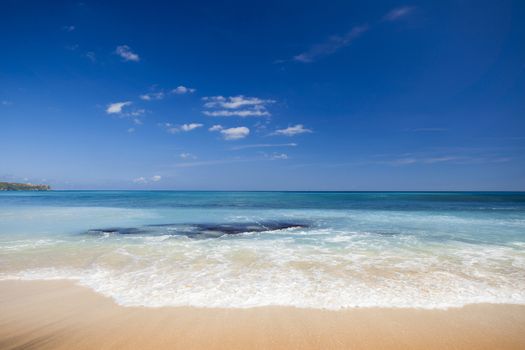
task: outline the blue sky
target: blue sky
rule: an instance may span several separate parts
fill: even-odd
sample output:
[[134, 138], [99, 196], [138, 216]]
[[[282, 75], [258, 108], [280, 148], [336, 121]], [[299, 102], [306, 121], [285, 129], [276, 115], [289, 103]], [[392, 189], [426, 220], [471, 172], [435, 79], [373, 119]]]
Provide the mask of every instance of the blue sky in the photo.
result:
[[0, 180], [47, 183], [58, 189], [346, 190], [525, 190], [525, 3], [521, 1], [326, 1], [322, 2], [286, 1], [163, 2], [151, 1], [6, 1], [0, 3], [0, 150]]

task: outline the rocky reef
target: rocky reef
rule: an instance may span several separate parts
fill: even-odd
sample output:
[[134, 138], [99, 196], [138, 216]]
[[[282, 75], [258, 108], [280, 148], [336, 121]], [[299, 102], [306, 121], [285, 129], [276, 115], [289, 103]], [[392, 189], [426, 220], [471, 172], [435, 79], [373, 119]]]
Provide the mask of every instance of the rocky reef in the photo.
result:
[[307, 223], [299, 223], [272, 221], [270, 222], [236, 223], [212, 223], [180, 224], [170, 224], [150, 225], [139, 227], [123, 228], [115, 227], [111, 228], [95, 229], [88, 230], [87, 233], [93, 235], [107, 235], [111, 234], [116, 235], [130, 235], [134, 234], [143, 235], [174, 235], [172, 236], [183, 235], [192, 238], [198, 239], [209, 238], [218, 238], [227, 235], [235, 235], [245, 233], [252, 233], [267, 232], [290, 229], [299, 229], [308, 227]]

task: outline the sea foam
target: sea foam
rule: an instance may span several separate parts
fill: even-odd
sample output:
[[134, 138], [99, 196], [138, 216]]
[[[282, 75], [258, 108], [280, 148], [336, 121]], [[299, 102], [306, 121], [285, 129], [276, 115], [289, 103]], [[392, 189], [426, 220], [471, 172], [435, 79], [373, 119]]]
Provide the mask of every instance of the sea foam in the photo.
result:
[[[193, 240], [185, 236], [103, 237], [87, 251], [69, 251], [61, 243], [57, 243], [53, 265], [65, 265], [75, 252], [75, 262], [69, 262], [76, 267], [59, 267], [31, 268], [0, 275], [0, 279], [48, 280], [69, 279], [114, 299], [119, 305], [155, 307], [167, 306], [234, 307], [242, 308], [275, 305], [315, 308], [336, 309], [359, 307], [403, 307], [436, 308], [457, 307], [473, 303], [525, 303], [525, 254], [513, 247], [473, 245], [458, 242], [423, 246], [411, 237], [396, 237], [396, 244], [382, 242], [384, 237], [371, 238], [370, 232], [330, 236], [323, 240], [298, 242], [292, 237], [268, 240], [267, 233], [257, 233], [258, 237], [242, 237], [207, 240]], [[300, 238], [307, 236], [299, 229], [296, 236]]]

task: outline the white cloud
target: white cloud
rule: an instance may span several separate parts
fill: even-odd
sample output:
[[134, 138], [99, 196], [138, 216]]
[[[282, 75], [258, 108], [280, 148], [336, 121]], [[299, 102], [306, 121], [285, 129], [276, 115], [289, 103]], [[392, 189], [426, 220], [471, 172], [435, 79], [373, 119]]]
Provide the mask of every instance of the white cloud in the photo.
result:
[[225, 140], [236, 140], [244, 138], [248, 136], [250, 132], [249, 128], [245, 127], [236, 127], [232, 128], [224, 129], [220, 131], [223, 136]]
[[75, 30], [75, 26], [73, 25], [68, 25], [70, 26], [65, 26], [62, 28], [64, 31], [71, 32]]
[[143, 125], [141, 118], [147, 111], [144, 109], [134, 109], [129, 111], [125, 111], [125, 107], [132, 105], [132, 102], [128, 101], [123, 102], [118, 102], [109, 104], [106, 109], [106, 113], [114, 115], [120, 118], [128, 118], [132, 120], [135, 125]]
[[163, 178], [159, 175], [155, 175], [149, 178], [143, 177], [139, 177], [132, 180], [132, 182], [139, 184], [146, 184], [150, 182], [157, 182], [161, 180]]
[[177, 126], [174, 125], [170, 123], [163, 123], [165, 124], [161, 124], [166, 130], [168, 132], [174, 134], [182, 131], [183, 132], [188, 132], [194, 130], [203, 126], [203, 124], [199, 123], [194, 123], [184, 124]]
[[215, 108], [236, 109], [241, 107], [250, 106], [264, 106], [271, 103], [275, 102], [274, 100], [266, 99], [262, 99], [255, 97], [246, 97], [242, 95], [233, 96], [226, 98], [222, 96], [218, 96], [204, 97], [203, 100], [206, 101], [204, 105], [205, 108]]
[[131, 48], [127, 45], [121, 45], [116, 47], [115, 53], [121, 57], [124, 61], [131, 61], [136, 62], [140, 61], [140, 59], [139, 55], [131, 51]]
[[0, 103], [0, 104], [4, 106], [8, 106], [12, 105], [12, 102], [7, 100], [2, 100]]
[[191, 123], [189, 124], [184, 124], [180, 126], [180, 129], [183, 131], [187, 131], [185, 132], [191, 131], [195, 129], [199, 128], [203, 126], [203, 124], [197, 123]]
[[253, 148], [262, 148], [281, 147], [296, 147], [298, 143], [286, 143], [282, 144], [258, 144], [244, 145], [233, 147], [232, 146], [231, 150], [239, 150]]
[[310, 129], [305, 128], [302, 124], [296, 124], [298, 125], [291, 126], [287, 128], [283, 129], [276, 130], [272, 135], [277, 135], [292, 136], [305, 133], [310, 133], [314, 132]]
[[219, 131], [223, 129], [224, 128], [220, 125], [213, 125], [213, 126], [208, 129], [208, 130], [212, 132], [217, 131]]
[[121, 118], [128, 117], [132, 119], [134, 123], [138, 125], [142, 124], [140, 117], [146, 113], [146, 110], [143, 108], [134, 109], [125, 113], [124, 108], [132, 105], [133, 103], [129, 101], [125, 102], [119, 102], [111, 103], [107, 106], [106, 111], [107, 114], [114, 114]]
[[275, 101], [270, 99], [263, 99], [255, 97], [248, 97], [241, 95], [233, 96], [228, 97], [220, 96], [212, 96], [203, 98], [205, 109], [211, 109], [211, 111], [207, 110], [202, 112], [206, 115], [216, 117], [228, 117], [232, 116], [245, 117], [257, 116], [255, 117], [265, 116], [269, 116], [271, 115], [267, 109], [268, 104], [276, 103]]
[[180, 95], [184, 94], [188, 94], [192, 93], [196, 91], [196, 89], [183, 86], [178, 86], [178, 87], [174, 89], [167, 93], [161, 90], [162, 91], [155, 91], [143, 94], [139, 96], [140, 98], [141, 99], [145, 101], [160, 100], [164, 99], [169, 93], [174, 94]]
[[139, 96], [140, 98], [141, 99], [145, 101], [157, 100], [161, 100], [165, 97], [165, 93], [162, 91], [158, 92], [152, 92], [144, 94]]
[[224, 128], [220, 125], [215, 125], [210, 128], [207, 130], [214, 132], [220, 132], [225, 140], [236, 140], [244, 138], [248, 136], [250, 132], [249, 128], [242, 126], [243, 127]]
[[258, 116], [269, 116], [270, 114], [268, 111], [264, 110], [236, 110], [232, 111], [228, 110], [220, 110], [216, 111], [204, 111], [203, 113], [208, 116], [217, 117], [224, 117], [237, 116], [241, 117]]
[[135, 128], [128, 128], [127, 131], [128, 133], [132, 133], [135, 132]]
[[410, 6], [405, 6], [397, 8], [396, 8], [387, 13], [383, 18], [384, 20], [389, 21], [395, 21], [405, 17], [409, 15], [413, 12], [415, 8]]
[[106, 113], [111, 114], [118, 114], [122, 113], [124, 107], [128, 106], [132, 104], [132, 102], [128, 101], [124, 101], [126, 102], [120, 102], [112, 103], [107, 106]]
[[293, 60], [304, 63], [308, 63], [312, 62], [321, 57], [329, 55], [334, 53], [338, 51], [338, 50], [351, 44], [351, 42], [360, 36], [369, 29], [368, 26], [356, 26], [349, 32], [341, 36], [337, 35], [331, 37], [326, 41], [322, 43], [314, 45], [308, 50], [293, 57]]
[[179, 157], [183, 159], [195, 159], [198, 158], [194, 155], [190, 153], [184, 152], [179, 154]]
[[221, 95], [217, 96], [207, 96], [202, 98], [203, 101], [206, 101], [204, 105], [205, 108], [211, 108], [219, 106], [219, 104], [227, 100], [226, 99], [224, 96], [219, 96]]
[[287, 154], [283, 153], [273, 153], [275, 154], [271, 155], [270, 159], [275, 160], [285, 160], [289, 158]]
[[173, 94], [183, 94], [192, 93], [196, 91], [197, 90], [193, 88], [189, 88], [181, 85], [174, 89], [172, 91]]
[[140, 178], [136, 178], [131, 181], [135, 182], [133, 183], [144, 184], [148, 182], [146, 178], [144, 177], [138, 177]]

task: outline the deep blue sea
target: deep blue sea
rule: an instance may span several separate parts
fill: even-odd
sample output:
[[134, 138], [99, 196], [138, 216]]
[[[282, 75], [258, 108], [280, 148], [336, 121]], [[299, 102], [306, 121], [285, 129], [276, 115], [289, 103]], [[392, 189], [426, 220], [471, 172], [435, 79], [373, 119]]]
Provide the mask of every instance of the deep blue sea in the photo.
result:
[[272, 305], [335, 309], [358, 307], [403, 307], [436, 308], [458, 307], [474, 303], [506, 303], [525, 304], [525, 193], [469, 192], [211, 192], [144, 191], [52, 191], [48, 192], [0, 192], [0, 280], [35, 280], [68, 279], [109, 297], [124, 306], [143, 306], [252, 307]]

